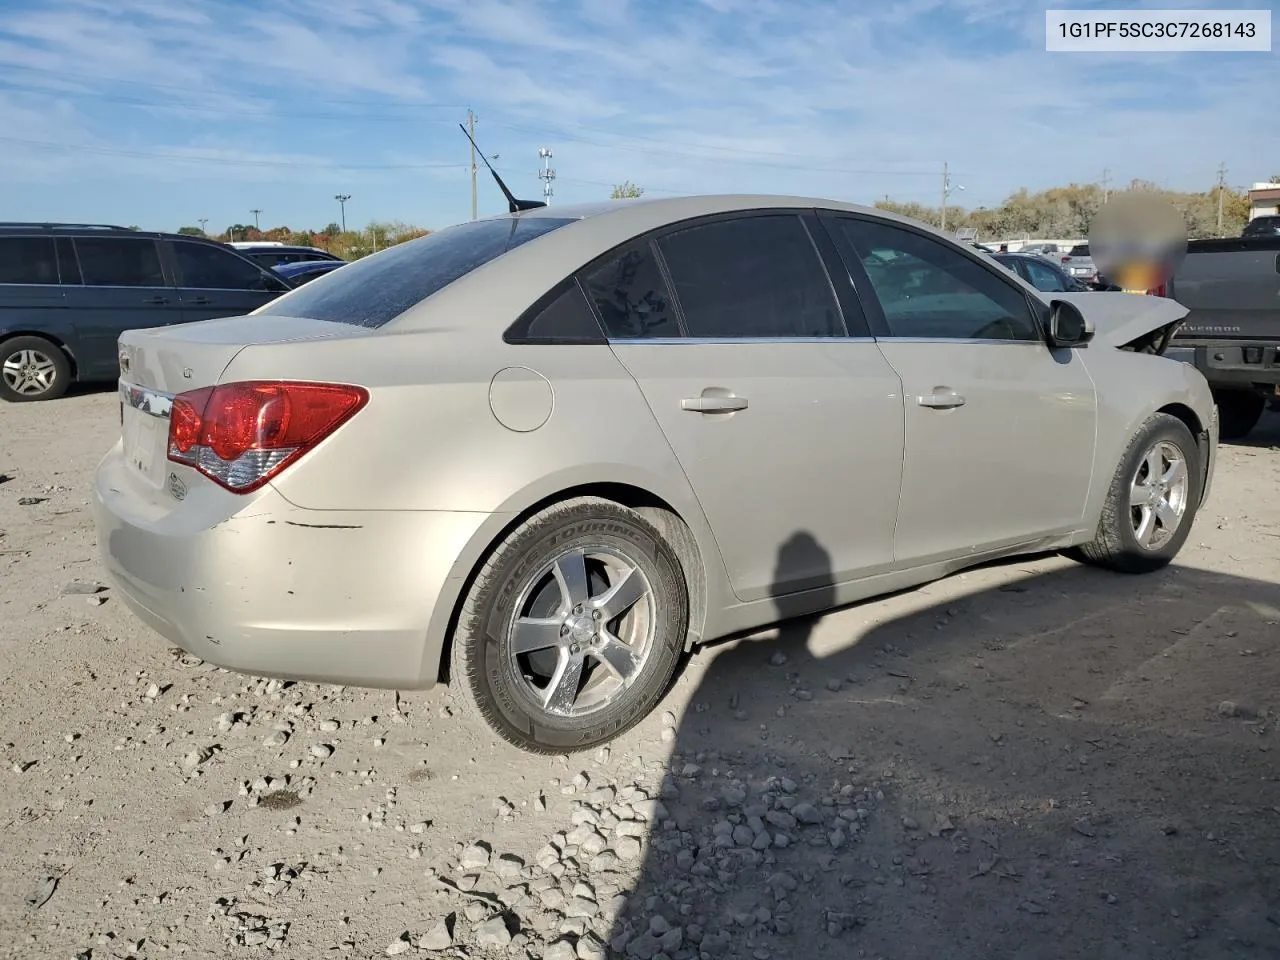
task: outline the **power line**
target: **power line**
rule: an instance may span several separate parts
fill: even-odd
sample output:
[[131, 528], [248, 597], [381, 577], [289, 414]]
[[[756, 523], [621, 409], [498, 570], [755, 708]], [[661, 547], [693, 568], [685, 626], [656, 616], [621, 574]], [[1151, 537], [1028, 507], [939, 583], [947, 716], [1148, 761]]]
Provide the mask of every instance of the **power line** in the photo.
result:
[[123, 150], [88, 145], [5, 137], [0, 137], [0, 142], [18, 144], [42, 148], [107, 155], [186, 162], [233, 165], [335, 170], [458, 169], [467, 166], [461, 163], [385, 164], [309, 163], [295, 161], [279, 161], [200, 156], [166, 153]]

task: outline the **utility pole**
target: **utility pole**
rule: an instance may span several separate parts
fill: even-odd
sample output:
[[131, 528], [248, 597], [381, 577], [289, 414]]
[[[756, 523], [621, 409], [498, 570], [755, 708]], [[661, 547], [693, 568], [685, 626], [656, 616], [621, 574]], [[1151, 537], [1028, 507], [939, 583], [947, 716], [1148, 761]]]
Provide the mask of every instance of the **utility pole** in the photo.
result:
[[1224, 161], [1219, 165], [1218, 172], [1218, 200], [1217, 223], [1217, 232], [1219, 237], [1223, 236], [1224, 196], [1227, 169]]
[[1108, 202], [1109, 196], [1109, 185], [1110, 181], [1109, 168], [1105, 168], [1102, 176], [1101, 183], [1103, 190], [1103, 203]]
[[345, 202], [351, 198], [351, 195], [343, 194], [338, 194], [333, 198], [340, 203], [340, 215], [342, 232], [346, 233], [345, 218]]
[[206, 234], [205, 226], [208, 222], [208, 218], [199, 218], [198, 221], [199, 222], [202, 234]]
[[260, 208], [254, 208], [249, 211], [254, 215], [255, 221], [255, 229], [260, 231], [259, 216], [262, 211]]
[[478, 216], [477, 203], [477, 169], [474, 136], [476, 116], [472, 110], [468, 107], [467, 116], [467, 128], [471, 138], [470, 151], [470, 175], [471, 197], [471, 220], [476, 220]]
[[[949, 196], [953, 189], [949, 173], [948, 163], [944, 162], [942, 186], [942, 197], [941, 220], [940, 229], [946, 231], [946, 223], [948, 200]], [[956, 185], [955, 189], [963, 191], [966, 188], [962, 185]]]
[[555, 170], [550, 167], [550, 161], [552, 157], [552, 152], [549, 148], [543, 147], [538, 150], [543, 162], [543, 166], [538, 175], [543, 182], [544, 202], [549, 206], [553, 193], [553, 182], [556, 176]]

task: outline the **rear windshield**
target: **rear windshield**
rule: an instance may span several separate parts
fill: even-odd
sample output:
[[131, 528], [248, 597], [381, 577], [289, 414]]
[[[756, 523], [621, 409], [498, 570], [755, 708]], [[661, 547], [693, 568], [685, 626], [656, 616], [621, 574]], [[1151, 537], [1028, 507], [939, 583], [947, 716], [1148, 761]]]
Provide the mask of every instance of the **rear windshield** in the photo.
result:
[[306, 318], [378, 328], [464, 275], [520, 245], [574, 220], [542, 217], [474, 221], [449, 227], [348, 264], [258, 309], [255, 313]]
[[1069, 255], [1073, 257], [1087, 257], [1090, 255], [1089, 251], [1089, 247], [1086, 243], [1085, 245], [1077, 245], [1072, 247], [1069, 252]]

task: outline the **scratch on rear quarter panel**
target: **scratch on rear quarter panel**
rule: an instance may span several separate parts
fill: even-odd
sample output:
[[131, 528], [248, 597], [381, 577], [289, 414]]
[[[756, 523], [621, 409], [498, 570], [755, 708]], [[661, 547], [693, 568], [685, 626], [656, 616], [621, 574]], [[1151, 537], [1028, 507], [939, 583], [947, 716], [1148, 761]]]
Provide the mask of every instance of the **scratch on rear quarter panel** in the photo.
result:
[[362, 529], [362, 525], [321, 524], [312, 524], [286, 520], [286, 524], [298, 527], [313, 529]]

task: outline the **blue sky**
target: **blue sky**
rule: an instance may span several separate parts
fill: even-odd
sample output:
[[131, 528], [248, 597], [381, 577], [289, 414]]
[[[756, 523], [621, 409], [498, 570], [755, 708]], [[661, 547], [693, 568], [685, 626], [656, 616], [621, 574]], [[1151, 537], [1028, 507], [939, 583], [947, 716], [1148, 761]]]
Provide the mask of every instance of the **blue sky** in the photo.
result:
[[[994, 204], [1019, 187], [1139, 177], [1180, 189], [1206, 189], [1223, 161], [1235, 186], [1280, 173], [1275, 107], [1280, 90], [1280, 53], [1108, 55], [1045, 53], [1043, 3], [987, 0], [469, 0], [0, 0], [0, 219], [102, 221], [169, 230], [207, 217], [210, 230], [252, 220], [251, 208], [261, 208], [262, 225], [319, 226], [338, 217], [337, 193], [349, 194], [347, 225], [394, 219], [436, 228], [470, 216], [467, 143], [456, 125], [474, 108], [479, 142], [518, 195], [540, 196], [538, 148], [554, 151], [555, 204], [602, 198], [626, 178], [651, 192], [784, 192], [870, 202], [885, 196], [937, 204], [944, 160], [963, 206]], [[1277, 7], [1257, 0], [1232, 3], [1077, 3], [1071, 7]], [[480, 213], [500, 212], [505, 204], [482, 169]]]

